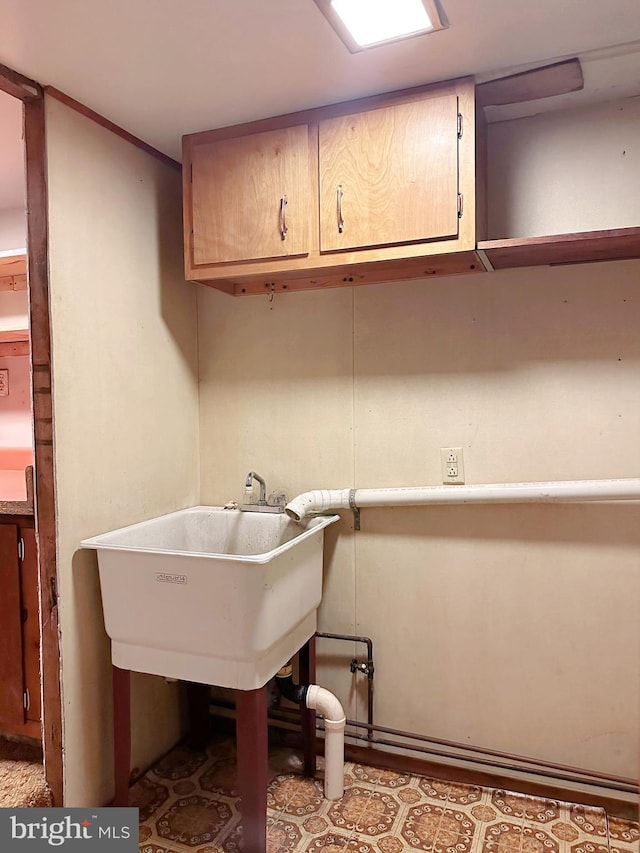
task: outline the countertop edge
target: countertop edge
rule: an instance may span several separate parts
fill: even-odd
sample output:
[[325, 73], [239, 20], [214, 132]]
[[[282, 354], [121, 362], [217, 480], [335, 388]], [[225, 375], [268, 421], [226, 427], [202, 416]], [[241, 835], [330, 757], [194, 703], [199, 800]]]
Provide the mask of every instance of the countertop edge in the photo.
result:
[[33, 476], [33, 465], [28, 465], [25, 470], [25, 477], [27, 492], [27, 499], [23, 501], [10, 501], [0, 500], [0, 515], [21, 516], [34, 516], [34, 499]]

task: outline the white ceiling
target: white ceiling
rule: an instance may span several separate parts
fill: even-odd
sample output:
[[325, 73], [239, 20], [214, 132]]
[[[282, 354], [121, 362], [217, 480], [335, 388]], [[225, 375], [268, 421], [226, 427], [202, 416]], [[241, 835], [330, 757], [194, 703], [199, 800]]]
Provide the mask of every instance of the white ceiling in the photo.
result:
[[182, 134], [473, 73], [485, 79], [508, 71], [576, 55], [582, 58], [588, 92], [578, 97], [594, 99], [640, 94], [640, 0], [441, 0], [450, 29], [351, 55], [311, 0], [45, 0], [0, 0], [0, 62], [42, 83], [55, 86], [178, 160]]

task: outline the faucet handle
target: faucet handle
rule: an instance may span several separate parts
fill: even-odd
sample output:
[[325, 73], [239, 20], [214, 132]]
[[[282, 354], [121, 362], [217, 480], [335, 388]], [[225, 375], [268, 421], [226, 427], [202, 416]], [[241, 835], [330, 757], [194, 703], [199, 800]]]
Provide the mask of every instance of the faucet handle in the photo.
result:
[[269, 494], [267, 501], [267, 505], [273, 507], [278, 507], [283, 510], [288, 502], [288, 497], [285, 491], [274, 491]]

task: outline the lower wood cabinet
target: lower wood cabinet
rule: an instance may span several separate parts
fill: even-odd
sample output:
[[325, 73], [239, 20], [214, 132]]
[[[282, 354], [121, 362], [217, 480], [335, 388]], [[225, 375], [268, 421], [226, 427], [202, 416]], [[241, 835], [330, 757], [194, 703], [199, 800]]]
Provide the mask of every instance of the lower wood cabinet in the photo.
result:
[[40, 738], [41, 703], [40, 696], [40, 646], [38, 589], [37, 550], [33, 520], [29, 518], [17, 520], [10, 518], [0, 520], [0, 631], [0, 730]]

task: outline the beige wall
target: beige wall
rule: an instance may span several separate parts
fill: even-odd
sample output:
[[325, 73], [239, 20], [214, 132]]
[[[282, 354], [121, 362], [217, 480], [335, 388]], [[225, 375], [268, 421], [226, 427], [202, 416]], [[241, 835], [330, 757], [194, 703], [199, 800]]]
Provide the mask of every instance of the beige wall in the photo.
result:
[[[22, 208], [11, 208], [9, 209], [0, 209], [0, 252], [7, 252], [17, 249], [24, 249], [26, 246], [26, 211]], [[0, 196], [0, 207], [2, 201]]]
[[[94, 554], [77, 550], [84, 537], [197, 502], [214, 503], [241, 498], [246, 471], [257, 469], [271, 488], [285, 487], [292, 496], [309, 488], [433, 484], [440, 482], [440, 446], [463, 446], [467, 483], [636, 475], [638, 471], [638, 262], [494, 273], [478, 279], [450, 278], [262, 298], [235, 299], [182, 281], [179, 175], [54, 101], [47, 101], [51, 250], [51, 283], [66, 788], [67, 805], [103, 804], [111, 796], [110, 671]], [[370, 634], [376, 643], [376, 719], [378, 723], [621, 775], [637, 776], [640, 687], [636, 660], [640, 634], [636, 611], [640, 587], [638, 506], [630, 504], [380, 510], [363, 512], [363, 531], [353, 534], [349, 512], [328, 534], [321, 630]], [[134, 678], [134, 765], [143, 767], [173, 743], [180, 731], [178, 691], [159, 678]], [[321, 642], [321, 682], [338, 693], [351, 714], [364, 719], [364, 681], [348, 673], [353, 648]], [[536, 227], [522, 220], [509, 233]], [[198, 357], [200, 362], [200, 422], [198, 427]]]
[[[9, 391], [8, 395], [0, 397], [0, 448], [28, 448], [32, 447], [31, 388], [31, 380], [29, 359], [23, 356], [19, 357], [0, 357], [0, 370], [8, 370], [8, 381]], [[26, 487], [22, 486], [23, 492]]]
[[[434, 485], [441, 481], [439, 447], [463, 446], [467, 483], [636, 476], [640, 470], [638, 374], [640, 363], [638, 261], [559, 268], [545, 268], [306, 293], [235, 299], [201, 286], [198, 294], [201, 419], [201, 498], [206, 504], [241, 498], [245, 473], [253, 467], [266, 476], [268, 487], [283, 485], [293, 494], [310, 488]], [[369, 634], [375, 641], [377, 723], [632, 778], [638, 775], [640, 686], [637, 659], [640, 637], [637, 604], [640, 599], [640, 507], [633, 504], [420, 508], [362, 511], [362, 531], [353, 535], [349, 512], [329, 537], [321, 629]], [[321, 678], [354, 711], [355, 678], [347, 671], [352, 649], [322, 645]], [[360, 719], [365, 719], [362, 678], [358, 701]]]
[[[0, 399], [0, 447], [29, 447], [32, 443], [32, 428], [30, 390], [30, 368], [29, 359], [24, 357], [0, 357], [0, 369], [9, 369], [9, 395]], [[26, 291], [0, 291], [0, 331], [7, 330], [26, 329], [28, 325], [28, 299]]]
[[488, 145], [489, 219], [489, 239], [518, 237], [637, 226], [640, 221], [640, 194], [637, 190], [640, 171], [640, 154], [637, 143], [640, 133], [640, 96], [573, 110], [544, 113], [526, 118], [489, 125]]
[[[50, 257], [59, 579], [64, 729], [65, 801], [70, 806], [105, 804], [112, 795], [111, 680], [109, 644], [104, 631], [95, 553], [78, 549], [83, 538], [197, 502], [198, 424], [195, 287], [182, 279], [180, 174], [51, 99], [47, 101], [47, 145], [50, 233]], [[133, 687], [133, 766], [143, 767], [175, 742], [180, 728], [177, 688], [155, 677], [136, 676]]]
[[0, 330], [23, 329], [28, 328], [28, 295], [26, 290], [21, 291], [0, 291]]

